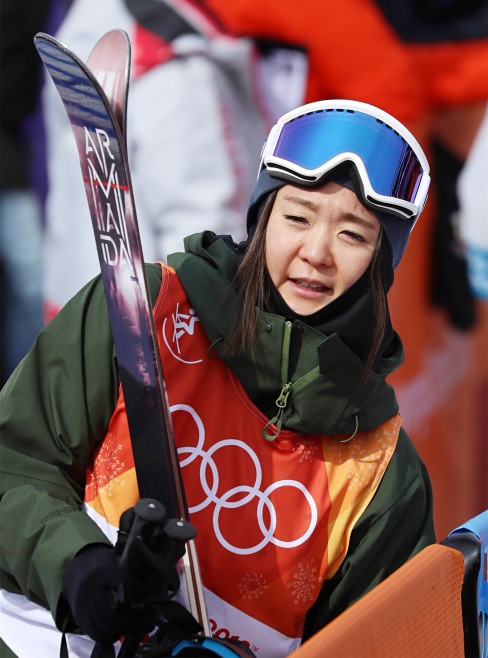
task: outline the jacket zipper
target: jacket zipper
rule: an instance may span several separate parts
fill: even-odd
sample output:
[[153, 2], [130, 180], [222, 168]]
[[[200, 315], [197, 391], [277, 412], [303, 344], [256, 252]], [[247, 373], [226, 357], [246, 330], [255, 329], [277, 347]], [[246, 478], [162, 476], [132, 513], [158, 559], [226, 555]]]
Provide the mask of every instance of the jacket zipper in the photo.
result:
[[[284, 327], [284, 332], [282, 350], [281, 375], [282, 387], [279, 395], [275, 403], [277, 408], [277, 413], [264, 427], [262, 431], [263, 437], [269, 441], [273, 441], [280, 435], [283, 422], [290, 416], [284, 417], [285, 411], [288, 405], [289, 398], [293, 390], [297, 390], [314, 374], [318, 367], [309, 372], [294, 384], [288, 380], [289, 376], [289, 358], [292, 330], [292, 321], [286, 320]], [[276, 431], [272, 434], [268, 432], [268, 428], [273, 425], [276, 425]]]

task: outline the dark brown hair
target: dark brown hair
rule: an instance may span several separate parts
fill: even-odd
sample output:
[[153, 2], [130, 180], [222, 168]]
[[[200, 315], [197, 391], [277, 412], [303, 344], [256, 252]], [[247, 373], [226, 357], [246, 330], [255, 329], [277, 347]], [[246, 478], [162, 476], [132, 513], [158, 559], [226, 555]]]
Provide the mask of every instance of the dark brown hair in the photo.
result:
[[[226, 344], [225, 353], [229, 355], [241, 352], [246, 348], [253, 347], [255, 340], [256, 308], [266, 309], [269, 295], [265, 248], [265, 241], [267, 226], [276, 196], [277, 191], [273, 191], [268, 197], [259, 215], [255, 232], [245, 253], [231, 284], [231, 288], [237, 291], [239, 312], [236, 316], [232, 329]], [[383, 232], [381, 230], [370, 267], [370, 288], [372, 297], [375, 320], [372, 344], [366, 363], [365, 376], [370, 371], [380, 348], [385, 332], [387, 320], [387, 306], [386, 295], [382, 284], [381, 271], [381, 245]]]
[[237, 291], [239, 312], [235, 317], [233, 326], [225, 347], [225, 353], [230, 355], [241, 352], [247, 347], [253, 347], [255, 340], [256, 308], [265, 309], [268, 301], [266, 255], [265, 249], [267, 224], [278, 192], [273, 190], [268, 196], [258, 216], [257, 225], [254, 234], [231, 283], [231, 288]]
[[371, 347], [366, 362], [366, 375], [370, 371], [377, 356], [385, 334], [388, 317], [388, 310], [386, 293], [383, 286], [381, 271], [381, 247], [384, 233], [382, 228], [379, 236], [370, 266], [370, 290], [373, 303], [373, 308], [375, 320], [375, 325], [373, 331], [373, 338]]

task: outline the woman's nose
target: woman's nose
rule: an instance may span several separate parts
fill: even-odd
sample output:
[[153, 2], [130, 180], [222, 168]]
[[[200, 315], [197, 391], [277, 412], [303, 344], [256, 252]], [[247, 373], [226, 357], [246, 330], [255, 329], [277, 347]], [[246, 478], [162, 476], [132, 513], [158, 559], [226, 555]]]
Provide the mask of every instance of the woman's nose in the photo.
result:
[[315, 267], [331, 267], [334, 263], [333, 249], [331, 244], [330, 237], [323, 235], [314, 235], [310, 234], [303, 241], [299, 254], [302, 259], [305, 260]]

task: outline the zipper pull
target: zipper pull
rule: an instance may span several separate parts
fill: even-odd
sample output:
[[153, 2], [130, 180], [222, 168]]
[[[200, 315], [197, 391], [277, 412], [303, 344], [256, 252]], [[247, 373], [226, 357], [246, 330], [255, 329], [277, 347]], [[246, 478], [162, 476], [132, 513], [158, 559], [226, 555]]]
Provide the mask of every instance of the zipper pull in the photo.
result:
[[[287, 406], [292, 387], [292, 383], [290, 382], [285, 384], [281, 390], [280, 394], [275, 403], [278, 408], [278, 413], [263, 427], [262, 434], [266, 440], [271, 441], [275, 440], [280, 435], [283, 419], [284, 410]], [[272, 425], [276, 425], [277, 429], [276, 434], [268, 434], [267, 428]]]

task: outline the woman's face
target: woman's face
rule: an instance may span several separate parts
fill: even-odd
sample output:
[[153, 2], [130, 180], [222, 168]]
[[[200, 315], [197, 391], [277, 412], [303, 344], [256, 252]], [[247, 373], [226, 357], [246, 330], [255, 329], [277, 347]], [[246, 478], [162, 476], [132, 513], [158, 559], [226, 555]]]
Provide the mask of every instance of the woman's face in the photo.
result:
[[375, 214], [360, 203], [354, 192], [334, 182], [329, 182], [320, 188], [306, 189], [292, 185], [286, 185], [279, 190], [269, 218], [266, 235], [266, 264], [271, 279], [289, 307], [298, 315], [310, 315], [322, 308], [338, 297], [355, 283], [367, 269], [373, 257], [381, 226]]

